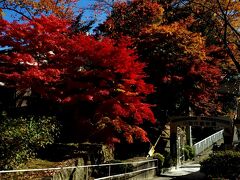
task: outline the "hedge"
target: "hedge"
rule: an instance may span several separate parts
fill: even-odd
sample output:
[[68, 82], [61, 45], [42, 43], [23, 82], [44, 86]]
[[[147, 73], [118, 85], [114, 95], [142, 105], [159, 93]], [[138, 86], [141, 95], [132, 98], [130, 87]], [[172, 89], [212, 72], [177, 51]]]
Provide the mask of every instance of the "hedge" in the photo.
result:
[[200, 161], [201, 166], [200, 171], [204, 173], [210, 177], [214, 177], [218, 178], [221, 177], [225, 178], [236, 179], [240, 174], [240, 152], [234, 151], [229, 151], [231, 150], [227, 151], [220, 151], [210, 154], [209, 158], [201, 162]]

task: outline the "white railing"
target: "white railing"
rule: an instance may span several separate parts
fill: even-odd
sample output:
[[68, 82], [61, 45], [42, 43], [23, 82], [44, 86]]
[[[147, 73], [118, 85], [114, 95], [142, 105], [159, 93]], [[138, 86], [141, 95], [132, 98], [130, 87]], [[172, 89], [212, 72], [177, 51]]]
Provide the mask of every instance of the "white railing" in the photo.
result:
[[[4, 170], [0, 171], [0, 179], [7, 179], [3, 176], [7, 174], [9, 175], [6, 177], [11, 177], [11, 179], [18, 179], [18, 176], [23, 176], [23, 173], [31, 173], [31, 174], [35, 172], [51, 172], [52, 175], [60, 172], [64, 170], [72, 169], [78, 169], [82, 168], [84, 173], [84, 178], [79, 180], [89, 180], [89, 179], [91, 175], [90, 175], [94, 168], [106, 167], [107, 171], [107, 175], [103, 177], [94, 178], [95, 180], [99, 180], [112, 179], [120, 177], [129, 177], [134, 176], [137, 174], [143, 173], [149, 171], [156, 170], [158, 165], [158, 160], [156, 159], [151, 159], [149, 160], [131, 162], [115, 163], [104, 164], [92, 165], [76, 166], [62, 167], [50, 168], [34, 169], [30, 169], [10, 170]], [[120, 172], [122, 173], [117, 174], [116, 172], [112, 173], [111, 170], [113, 166], [119, 166], [122, 165], [130, 165], [134, 165], [137, 167], [132, 169], [134, 170], [127, 172], [127, 167], [124, 173]], [[137, 166], [139, 163], [142, 167]]]
[[223, 139], [223, 131], [225, 130], [221, 130], [212, 135], [202, 140], [197, 143], [194, 144], [193, 147], [195, 151], [195, 155], [197, 155], [204, 151], [205, 150], [210, 147], [215, 143], [220, 140]]

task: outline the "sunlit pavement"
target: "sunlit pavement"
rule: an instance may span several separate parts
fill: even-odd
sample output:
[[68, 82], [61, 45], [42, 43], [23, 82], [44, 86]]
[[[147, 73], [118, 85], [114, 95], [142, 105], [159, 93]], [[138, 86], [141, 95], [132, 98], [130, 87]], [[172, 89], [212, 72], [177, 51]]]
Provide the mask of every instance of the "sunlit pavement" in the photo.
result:
[[187, 164], [189, 165], [184, 165], [180, 167], [176, 168], [173, 168], [171, 171], [163, 173], [163, 176], [173, 176], [171, 177], [181, 176], [193, 173], [194, 172], [196, 172], [200, 170], [200, 164]]
[[207, 179], [205, 175], [203, 173], [199, 172], [200, 170], [200, 164], [188, 164], [177, 168], [173, 168], [171, 171], [163, 173], [162, 174], [160, 177], [156, 177], [151, 180], [162, 180], [177, 179], [200, 180], [202, 179], [203, 180]]

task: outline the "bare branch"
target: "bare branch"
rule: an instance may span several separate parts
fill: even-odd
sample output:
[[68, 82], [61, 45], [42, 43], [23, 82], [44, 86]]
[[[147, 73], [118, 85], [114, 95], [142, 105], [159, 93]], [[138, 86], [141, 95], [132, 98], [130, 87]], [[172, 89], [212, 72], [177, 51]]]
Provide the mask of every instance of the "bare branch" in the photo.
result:
[[30, 20], [32, 19], [23, 13], [17, 10], [15, 9], [17, 8], [3, 7], [1, 8], [4, 10], [9, 10], [14, 12], [24, 17], [29, 20]]

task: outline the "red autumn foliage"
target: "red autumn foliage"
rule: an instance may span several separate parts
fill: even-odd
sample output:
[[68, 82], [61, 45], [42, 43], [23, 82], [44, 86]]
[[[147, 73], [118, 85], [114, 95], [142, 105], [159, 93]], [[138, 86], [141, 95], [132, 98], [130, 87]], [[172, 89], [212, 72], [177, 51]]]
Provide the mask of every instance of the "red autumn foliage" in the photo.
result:
[[117, 39], [122, 35], [131, 37], [134, 42], [133, 48], [137, 50], [138, 54], [142, 61], [147, 63], [146, 72], [148, 75], [148, 82], [152, 83], [156, 88], [155, 93], [148, 98], [148, 102], [153, 102], [157, 105], [155, 116], [159, 119], [163, 118], [158, 116], [162, 110], [168, 112], [168, 116], [184, 115], [188, 115], [189, 106], [198, 115], [215, 113], [219, 107], [217, 90], [218, 90], [222, 72], [219, 64], [224, 56], [218, 57], [215, 54], [219, 55], [221, 50], [216, 46], [210, 49], [206, 45], [206, 39], [201, 34], [191, 31], [190, 27], [196, 20], [192, 17], [185, 18], [173, 23], [168, 21], [165, 17], [164, 11], [162, 7], [166, 7], [161, 1], [141, 0], [133, 0], [128, 3], [124, 2], [118, 2], [113, 8], [112, 14], [108, 18], [99, 28], [103, 35], [109, 35]]
[[[215, 112], [219, 108], [218, 97], [218, 93], [217, 93], [221, 79], [222, 72], [218, 63], [221, 62], [221, 57], [212, 56], [212, 52], [214, 52], [216, 48], [208, 49], [205, 44], [205, 38], [199, 33], [195, 33], [188, 30], [188, 20], [177, 22], [167, 25], [153, 25], [143, 29], [136, 41], [139, 53], [141, 54], [143, 58], [147, 60], [149, 65], [147, 69], [148, 73], [151, 77], [150, 81], [158, 88], [158, 94], [160, 107], [169, 108], [169, 113], [177, 115], [182, 113], [186, 113], [189, 106], [193, 109], [196, 114], [203, 114], [207, 115]], [[178, 107], [176, 109], [176, 103]]]
[[0, 81], [4, 82], [8, 87], [14, 87], [17, 89], [28, 89], [44, 98], [60, 103], [80, 104], [84, 106], [84, 104], [90, 105], [91, 116], [83, 111], [78, 112], [79, 117], [86, 117], [96, 133], [101, 131], [104, 142], [118, 142], [123, 136], [128, 142], [132, 142], [134, 138], [144, 141], [148, 141], [147, 135], [140, 125], [145, 121], [150, 121], [154, 123], [155, 119], [149, 104], [145, 103], [145, 96], [153, 92], [153, 86], [144, 82], [145, 74], [143, 70], [145, 64], [136, 60], [137, 56], [133, 55], [133, 51], [126, 48], [130, 42], [127, 40], [123, 41], [117, 45], [112, 39], [104, 38], [100, 41], [96, 40], [91, 36], [83, 34], [72, 34], [69, 22], [53, 16], [47, 17], [43, 17], [21, 24], [15, 22], [10, 23], [1, 19], [0, 26], [0, 42], [1, 46], [9, 50], [0, 55]]

